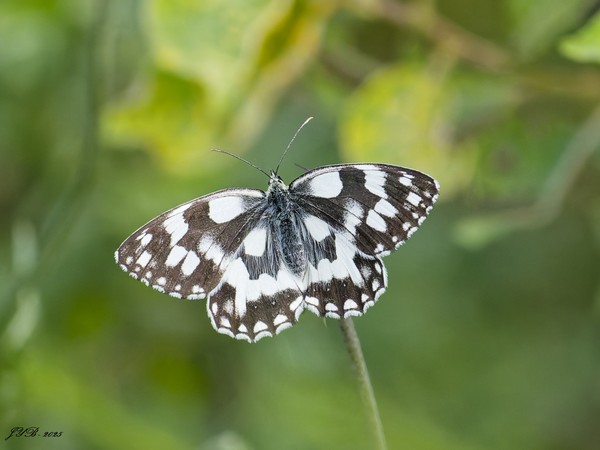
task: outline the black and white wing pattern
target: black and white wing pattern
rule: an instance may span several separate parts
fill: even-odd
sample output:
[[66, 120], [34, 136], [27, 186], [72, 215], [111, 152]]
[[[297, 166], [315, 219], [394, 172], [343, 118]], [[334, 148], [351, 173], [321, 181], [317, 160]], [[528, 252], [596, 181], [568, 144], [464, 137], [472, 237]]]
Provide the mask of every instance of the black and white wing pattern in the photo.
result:
[[312, 238], [334, 249], [335, 259], [325, 258], [315, 261], [316, 265], [310, 268], [310, 281], [307, 286], [306, 297], [306, 308], [317, 314], [335, 318], [362, 314], [375, 303], [387, 287], [387, 273], [381, 258], [400, 246], [415, 232], [425, 219], [439, 195], [439, 185], [436, 180], [418, 171], [391, 165], [379, 164], [342, 164], [317, 168], [292, 181], [290, 189], [298, 199], [298, 204], [308, 216], [308, 222]]
[[140, 281], [174, 297], [193, 299], [207, 298], [208, 315], [214, 328], [221, 333], [252, 342], [278, 333], [294, 324], [305, 308], [321, 316], [339, 318], [363, 314], [383, 293], [387, 285], [387, 274], [381, 258], [406, 241], [422, 223], [437, 199], [439, 186], [434, 179], [418, 171], [385, 164], [341, 164], [318, 168], [303, 174], [287, 187], [276, 173], [271, 174], [268, 190], [228, 189], [204, 196], [165, 212], [136, 231], [116, 250], [115, 259], [122, 269]]

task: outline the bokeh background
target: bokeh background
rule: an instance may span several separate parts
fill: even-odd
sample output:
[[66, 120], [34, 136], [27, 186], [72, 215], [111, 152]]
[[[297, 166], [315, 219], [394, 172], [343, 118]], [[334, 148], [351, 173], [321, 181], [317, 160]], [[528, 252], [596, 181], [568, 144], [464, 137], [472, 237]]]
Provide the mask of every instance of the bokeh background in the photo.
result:
[[[371, 449], [374, 443], [337, 322], [306, 313], [294, 328], [252, 346], [215, 333], [206, 316], [205, 301], [174, 300], [131, 279], [114, 264], [113, 251], [133, 230], [168, 208], [224, 187], [266, 187], [265, 176], [232, 158], [209, 151], [214, 148], [235, 152], [267, 170], [273, 168], [297, 127], [310, 115], [316, 118], [299, 134], [280, 172], [287, 182], [304, 172], [293, 163], [308, 167], [340, 162], [379, 161], [416, 168], [437, 177], [442, 186], [441, 199], [421, 229], [402, 249], [386, 258], [391, 286], [375, 308], [356, 320], [391, 450], [600, 449], [600, 12], [600, 2], [589, 0], [337, 0], [1, 0], [0, 11], [0, 449]], [[63, 433], [60, 437], [4, 438], [16, 426]]]

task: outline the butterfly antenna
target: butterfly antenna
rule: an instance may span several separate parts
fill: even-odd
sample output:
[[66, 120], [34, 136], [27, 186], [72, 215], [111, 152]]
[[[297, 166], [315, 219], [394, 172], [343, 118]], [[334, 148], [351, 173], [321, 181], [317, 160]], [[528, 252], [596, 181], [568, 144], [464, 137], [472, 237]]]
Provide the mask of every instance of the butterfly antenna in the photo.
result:
[[306, 172], [308, 172], [311, 170], [307, 168], [298, 163], [294, 163], [294, 165], [302, 169]]
[[226, 154], [239, 160], [243, 162], [261, 172], [267, 176], [270, 179], [270, 175], [266, 172], [257, 166], [243, 158], [237, 155], [223, 150], [217, 149], [212, 149], [214, 152]]
[[281, 157], [275, 171], [275, 174], [277, 174], [281, 164], [285, 156], [290, 148], [296, 137], [300, 131], [307, 123], [313, 119], [313, 117], [312, 116], [307, 118], [304, 122], [298, 129], [293, 136], [284, 152]]

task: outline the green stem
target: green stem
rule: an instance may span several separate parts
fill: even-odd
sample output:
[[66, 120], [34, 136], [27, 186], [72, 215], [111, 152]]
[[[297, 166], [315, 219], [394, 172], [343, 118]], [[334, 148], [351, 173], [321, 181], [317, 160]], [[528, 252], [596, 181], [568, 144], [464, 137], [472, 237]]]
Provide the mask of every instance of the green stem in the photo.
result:
[[354, 326], [352, 319], [349, 317], [340, 320], [341, 329], [344, 337], [344, 341], [354, 366], [359, 383], [364, 404], [366, 408], [377, 443], [377, 450], [388, 450], [382, 423], [379, 412], [373, 389], [359, 339]]

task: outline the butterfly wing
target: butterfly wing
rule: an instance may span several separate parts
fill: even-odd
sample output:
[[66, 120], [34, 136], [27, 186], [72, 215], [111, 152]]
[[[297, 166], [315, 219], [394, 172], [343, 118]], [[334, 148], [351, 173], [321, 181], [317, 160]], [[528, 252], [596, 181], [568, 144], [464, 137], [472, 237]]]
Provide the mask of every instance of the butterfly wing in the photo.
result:
[[382, 164], [342, 164], [322, 167], [308, 172], [292, 182], [289, 187], [299, 198], [299, 203], [308, 211], [339, 229], [345, 230], [354, 237], [359, 249], [367, 254], [384, 256], [402, 244], [415, 232], [425, 219], [439, 195], [439, 184], [432, 177], [417, 171], [397, 166]]
[[438, 197], [439, 185], [432, 177], [414, 170], [385, 164], [343, 164], [323, 167], [310, 171], [293, 181], [289, 186], [297, 203], [307, 215], [305, 224], [312, 237], [331, 247], [330, 257], [314, 252], [306, 295], [306, 307], [318, 315], [338, 318], [362, 314], [380, 297], [387, 285], [387, 276], [385, 268], [380, 258], [404, 243], [422, 224]]
[[198, 299], [208, 297], [207, 306], [209, 317], [214, 328], [221, 333], [253, 342], [263, 337], [278, 333], [294, 324], [302, 310], [302, 294], [298, 284], [281, 263], [281, 257], [272, 249], [270, 222], [263, 214], [266, 208], [265, 193], [259, 190], [239, 189], [226, 189], [191, 201], [170, 210], [153, 219], [126, 239], [115, 253], [115, 259], [124, 271], [145, 284], [177, 298]]
[[242, 189], [226, 189], [196, 199], [174, 208], [158, 216], [139, 229], [124, 241], [115, 253], [115, 260], [126, 273], [160, 291], [179, 298], [198, 299], [205, 298], [219, 283], [226, 268], [231, 261], [231, 256], [241, 245], [248, 232], [260, 218], [264, 205], [264, 192], [258, 190]]

